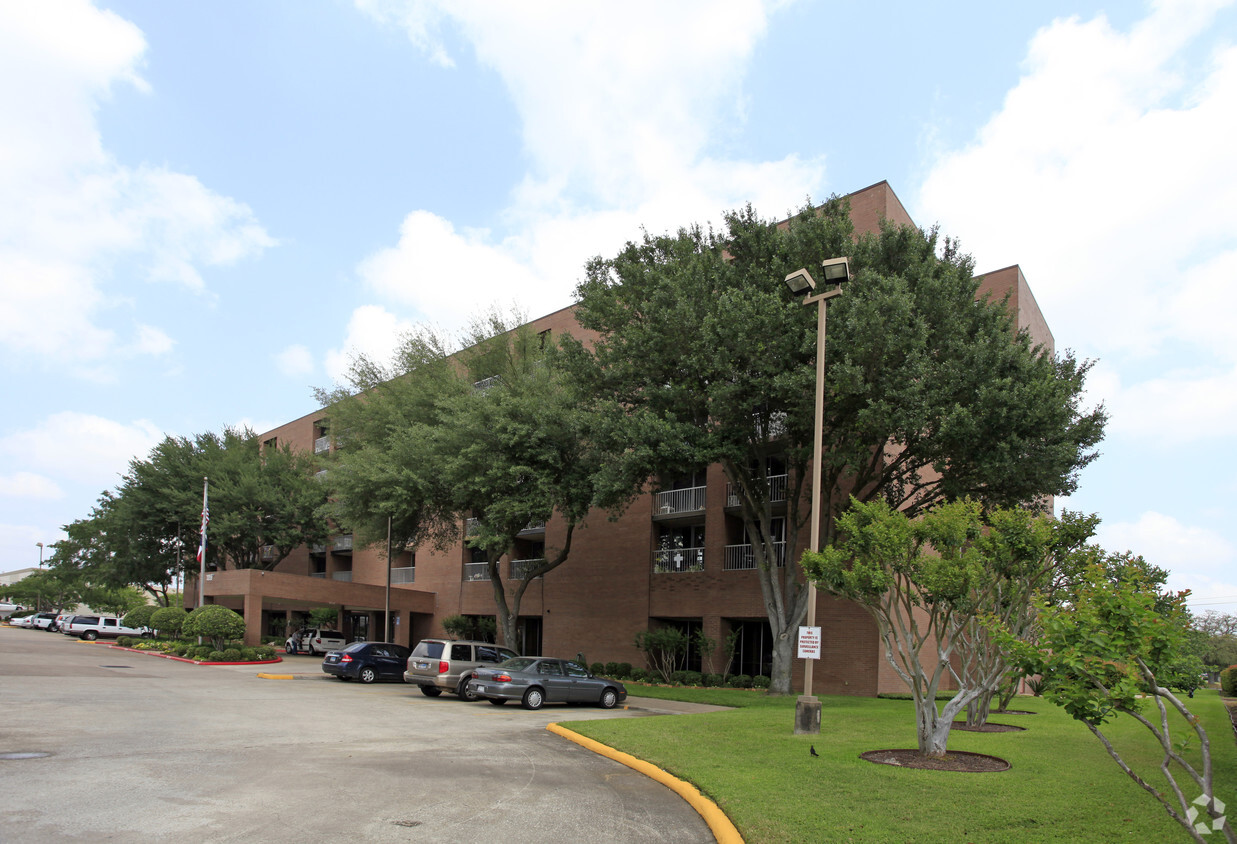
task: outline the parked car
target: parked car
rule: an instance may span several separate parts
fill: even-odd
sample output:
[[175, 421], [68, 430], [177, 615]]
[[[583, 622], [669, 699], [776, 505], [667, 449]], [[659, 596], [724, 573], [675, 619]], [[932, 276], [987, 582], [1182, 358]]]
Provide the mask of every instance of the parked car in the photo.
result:
[[302, 631], [301, 649], [307, 650], [312, 655], [326, 654], [330, 651], [342, 649], [348, 644], [343, 634], [332, 630], [315, 628]]
[[357, 642], [327, 654], [323, 661], [322, 671], [343, 680], [357, 679], [362, 683], [369, 684], [381, 679], [396, 680], [403, 683], [406, 663], [411, 653], [410, 648], [394, 643]]
[[37, 629], [46, 630], [52, 629], [52, 625], [54, 624], [59, 613], [55, 612], [42, 612], [31, 617], [32, 620], [29, 626]]
[[37, 614], [31, 614], [20, 617], [15, 621], [10, 620], [12, 625], [25, 628], [33, 627], [34, 621]]
[[109, 638], [114, 639], [123, 636], [131, 636], [135, 637], [152, 635], [148, 628], [135, 628], [124, 626], [118, 617], [83, 615], [77, 615], [67, 622], [64, 631], [67, 635], [75, 635], [82, 639], [92, 641], [101, 638]]
[[477, 699], [466, 688], [477, 667], [497, 664], [518, 656], [514, 651], [487, 642], [468, 640], [423, 639], [417, 644], [407, 662], [406, 681], [417, 684], [423, 694], [433, 697], [440, 695], [444, 690], [452, 692], [463, 699], [472, 701]]
[[22, 611], [25, 608], [21, 605], [7, 602], [0, 602], [0, 619], [8, 619], [13, 613]]
[[493, 705], [503, 705], [509, 700], [519, 700], [526, 709], [537, 710], [546, 702], [593, 703], [607, 709], [612, 708], [627, 697], [626, 687], [618, 681], [591, 674], [586, 667], [577, 662], [546, 657], [516, 657], [494, 667], [477, 669], [468, 689], [471, 694], [487, 699]]

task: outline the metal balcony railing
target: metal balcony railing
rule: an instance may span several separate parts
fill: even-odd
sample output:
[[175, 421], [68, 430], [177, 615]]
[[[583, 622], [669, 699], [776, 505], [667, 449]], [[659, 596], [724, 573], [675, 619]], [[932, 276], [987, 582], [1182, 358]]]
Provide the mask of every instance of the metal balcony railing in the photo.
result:
[[[769, 494], [768, 502], [773, 503], [786, 502], [788, 475], [787, 474], [768, 476]], [[738, 507], [740, 503], [738, 494], [733, 484], [727, 482], [727, 494], [726, 507]]]
[[315, 439], [314, 444], [314, 454], [320, 454], [330, 451], [330, 435]]
[[310, 572], [310, 578], [326, 579], [326, 573], [322, 572], [314, 571], [316, 572]]
[[705, 486], [694, 487], [660, 492], [656, 494], [654, 505], [654, 515], [662, 515], [704, 511], [706, 504]]
[[333, 541], [332, 548], [333, 552], [351, 552], [353, 549], [353, 534], [336, 536]]
[[488, 580], [488, 563], [484, 562], [464, 563], [463, 580], [466, 582]]
[[687, 548], [661, 549], [655, 551], [653, 557], [653, 573], [670, 573], [699, 572], [704, 570], [704, 549], [700, 547], [685, 547]]
[[336, 581], [347, 582], [351, 582], [353, 573], [350, 569], [349, 571], [338, 571], [332, 574], [332, 579]]
[[270, 562], [276, 559], [278, 554], [278, 550], [276, 546], [272, 545], [265, 545], [260, 547], [260, 558], [262, 562]]
[[[724, 549], [723, 571], [752, 570], [756, 568], [756, 556], [750, 544], [726, 545]], [[786, 542], [776, 542], [774, 546], [776, 565], [781, 568], [785, 565], [786, 555]]]
[[391, 584], [408, 584], [415, 583], [415, 567], [395, 567], [390, 570], [391, 574]]
[[510, 578], [513, 580], [522, 580], [527, 579], [527, 574], [545, 562], [544, 558], [533, 558], [535, 559], [517, 560], [511, 560], [511, 571]]

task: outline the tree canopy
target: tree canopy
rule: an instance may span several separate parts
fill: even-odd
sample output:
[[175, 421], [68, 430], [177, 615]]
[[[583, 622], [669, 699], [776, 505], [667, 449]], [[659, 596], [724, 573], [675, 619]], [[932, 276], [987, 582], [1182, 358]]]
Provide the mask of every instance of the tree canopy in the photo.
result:
[[[855, 240], [846, 202], [835, 198], [819, 208], [806, 206], [782, 226], [760, 218], [749, 208], [727, 214], [721, 232], [694, 227], [628, 244], [615, 258], [593, 260], [578, 288], [577, 320], [599, 336], [594, 344], [568, 344], [569, 360], [608, 425], [609, 450], [623, 457], [604, 474], [599, 499], [617, 505], [662, 480], [720, 462], [738, 500], [774, 638], [772, 691], [787, 693], [794, 634], [806, 611], [807, 589], [794, 568], [782, 565], [778, 545], [792, 548], [808, 515], [806, 472], [813, 443], [816, 332], [813, 309], [802, 307], [782, 281], [788, 273], [849, 255], [854, 280], [830, 306], [824, 430], [822, 545], [833, 540], [836, 522], [851, 493], [863, 501], [880, 499], [913, 515], [945, 500], [969, 495], [988, 506], [1011, 505], [1072, 491], [1103, 432], [1105, 412], [1079, 408], [1088, 364], [1036, 348], [1004, 303], [978, 298], [971, 259], [935, 232], [888, 224]], [[770, 496], [769, 457], [787, 467], [785, 535], [773, 524], [779, 503]]]

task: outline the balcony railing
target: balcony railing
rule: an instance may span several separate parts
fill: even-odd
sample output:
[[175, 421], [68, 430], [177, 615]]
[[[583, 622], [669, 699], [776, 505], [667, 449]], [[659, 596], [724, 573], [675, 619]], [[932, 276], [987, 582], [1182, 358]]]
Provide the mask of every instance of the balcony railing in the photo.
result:
[[[788, 475], [787, 474], [768, 476], [769, 492], [769, 503], [786, 502]], [[740, 505], [739, 496], [732, 483], [728, 483], [726, 507], [736, 507]]]
[[314, 444], [314, 453], [317, 454], [327, 453], [330, 449], [330, 435], [321, 437], [315, 439]]
[[531, 523], [520, 531], [520, 535], [531, 534], [541, 534], [545, 533], [546, 525], [545, 521], [535, 523]]
[[315, 543], [310, 546], [310, 553], [313, 555], [324, 555], [326, 551], [326, 547], [325, 544], [319, 543]]
[[491, 376], [473, 383], [473, 393], [483, 393], [502, 382], [500, 376]]
[[315, 571], [309, 573], [311, 578], [325, 579], [327, 574], [323, 571]]
[[678, 513], [696, 512], [704, 511], [706, 504], [705, 486], [694, 487], [660, 492], [655, 495], [654, 510], [655, 515], [670, 515]]
[[270, 562], [275, 560], [278, 554], [278, 550], [276, 546], [272, 545], [265, 545], [260, 547], [260, 558], [262, 562]]
[[474, 517], [470, 517], [465, 519], [465, 536], [472, 536], [479, 532], [479, 519]]
[[704, 570], [704, 549], [700, 547], [687, 547], [685, 548], [663, 549], [655, 550], [653, 558], [653, 573], [670, 573], [699, 572]]
[[352, 570], [346, 571], [338, 571], [333, 573], [332, 579], [336, 581], [347, 582], [352, 582]]
[[[744, 570], [752, 570], [756, 568], [756, 556], [750, 544], [724, 546], [723, 570], [727, 571]], [[773, 543], [776, 562], [777, 567], [784, 567], [786, 559], [786, 542], [777, 542]]]
[[392, 584], [408, 584], [415, 583], [415, 567], [398, 567], [390, 569], [391, 581]]
[[535, 559], [517, 560], [511, 560], [511, 571], [510, 578], [513, 580], [523, 580], [527, 579], [527, 574], [537, 567], [545, 563], [544, 558], [533, 558]]
[[333, 541], [332, 550], [337, 553], [344, 552], [351, 552], [353, 549], [353, 534], [336, 536]]
[[488, 580], [488, 563], [484, 562], [464, 563], [463, 580], [466, 582]]

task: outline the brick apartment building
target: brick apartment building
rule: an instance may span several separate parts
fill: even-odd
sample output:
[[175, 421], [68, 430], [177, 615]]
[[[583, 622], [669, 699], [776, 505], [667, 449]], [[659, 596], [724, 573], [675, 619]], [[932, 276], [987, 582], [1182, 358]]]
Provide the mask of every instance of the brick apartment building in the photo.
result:
[[[569, 561], [529, 586], [521, 606], [519, 651], [569, 656], [582, 652], [591, 661], [644, 662], [633, 643], [637, 632], [665, 623], [703, 632], [719, 643], [732, 629], [742, 631], [735, 672], [770, 674], [771, 644], [761, 593], [734, 502], [728, 502], [726, 479], [719, 464], [665, 491], [642, 495], [615, 522], [599, 511], [576, 529]], [[475, 562], [462, 541], [447, 551], [431, 548], [397, 549], [388, 563], [386, 549], [354, 547], [351, 536], [343, 534], [324, 546], [298, 548], [272, 571], [230, 570], [207, 573], [205, 599], [243, 611], [247, 624], [246, 641], [255, 644], [261, 635], [282, 635], [287, 621], [314, 607], [333, 607], [348, 638], [381, 639], [390, 567], [390, 640], [409, 645], [429, 636], [443, 635], [440, 620], [449, 615], [494, 616], [493, 592], [483, 562]], [[875, 624], [861, 607], [821, 594], [815, 615], [823, 637], [822, 656], [814, 671], [815, 693], [870, 695], [906, 689], [885, 660]], [[1054, 340], [1017, 265], [984, 275], [980, 291], [999, 299], [1008, 293], [1020, 327], [1051, 352]], [[913, 226], [913, 222], [888, 184], [882, 182], [849, 195], [855, 232], [876, 231], [882, 218]], [[319, 410], [260, 435], [263, 442], [322, 452], [334, 447], [327, 433], [326, 411]], [[504, 559], [500, 569], [504, 579], [519, 578], [522, 564], [562, 544], [566, 528], [557, 517], [522, 533], [513, 559]], [[531, 321], [535, 331], [581, 335], [571, 307]], [[684, 546], [672, 552], [658, 551], [660, 536], [673, 533]], [[802, 664], [796, 660], [794, 685], [801, 687]], [[196, 586], [188, 585], [185, 594], [196, 595]]]

